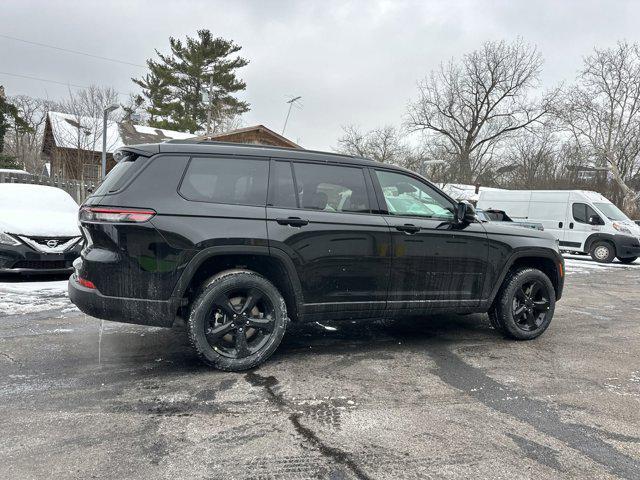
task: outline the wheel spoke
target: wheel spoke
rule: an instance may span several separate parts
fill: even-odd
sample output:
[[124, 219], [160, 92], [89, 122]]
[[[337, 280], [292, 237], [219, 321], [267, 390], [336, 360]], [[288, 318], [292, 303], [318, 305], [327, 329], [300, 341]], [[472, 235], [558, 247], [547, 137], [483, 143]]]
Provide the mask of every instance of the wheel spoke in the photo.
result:
[[534, 302], [534, 307], [532, 308], [538, 312], [544, 312], [548, 311], [550, 307], [550, 303], [548, 299], [545, 299], [544, 296], [541, 300], [535, 301]]
[[539, 291], [540, 291], [540, 285], [537, 281], [533, 283], [532, 284], [529, 290], [529, 297], [532, 299], [534, 299]]
[[213, 328], [204, 333], [210, 342], [215, 342], [221, 337], [233, 330], [232, 322], [228, 322]]
[[250, 351], [247, 342], [246, 334], [245, 329], [239, 328], [235, 333], [235, 346], [237, 353], [237, 358], [243, 358], [249, 355]]
[[214, 301], [215, 305], [227, 315], [232, 317], [233, 315], [237, 313], [233, 305], [232, 305], [228, 296], [224, 294], [217, 296]]
[[521, 287], [517, 289], [515, 293], [515, 297], [519, 300], [521, 304], [525, 302], [528, 297], [528, 294], [525, 292], [523, 287]]
[[249, 318], [246, 323], [247, 327], [255, 328], [269, 333], [273, 331], [274, 325], [274, 320], [270, 318]]
[[526, 318], [526, 323], [532, 328], [537, 328], [537, 326], [538, 326], [536, 321], [537, 317], [532, 312], [528, 312]]
[[247, 313], [251, 311], [255, 306], [262, 298], [262, 294], [256, 290], [250, 290], [246, 298], [244, 303], [239, 312], [241, 314]]

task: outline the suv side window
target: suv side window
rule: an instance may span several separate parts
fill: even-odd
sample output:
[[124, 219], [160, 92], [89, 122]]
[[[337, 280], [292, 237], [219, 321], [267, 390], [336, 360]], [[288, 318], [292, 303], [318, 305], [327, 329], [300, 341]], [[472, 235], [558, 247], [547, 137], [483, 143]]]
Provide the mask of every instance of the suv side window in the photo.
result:
[[588, 205], [583, 203], [574, 203], [572, 206], [572, 211], [574, 220], [579, 223], [583, 223], [588, 224], [590, 216], [594, 216], [600, 218], [596, 211]]
[[270, 191], [268, 205], [273, 206], [287, 208], [297, 208], [298, 206], [292, 170], [291, 163], [287, 161], [274, 161], [271, 166], [269, 187]]
[[188, 200], [205, 202], [262, 206], [266, 205], [268, 168], [269, 164], [267, 160], [259, 160], [235, 158], [192, 157], [190, 161], [183, 179], [179, 188], [179, 193]]
[[325, 164], [293, 163], [301, 208], [334, 212], [369, 213], [370, 207], [363, 169], [358, 167], [351, 167]]
[[454, 205], [434, 188], [407, 175], [399, 173], [380, 170], [375, 170], [376, 174], [382, 190], [389, 214], [394, 215], [419, 216], [447, 220], [452, 220], [454, 216]]

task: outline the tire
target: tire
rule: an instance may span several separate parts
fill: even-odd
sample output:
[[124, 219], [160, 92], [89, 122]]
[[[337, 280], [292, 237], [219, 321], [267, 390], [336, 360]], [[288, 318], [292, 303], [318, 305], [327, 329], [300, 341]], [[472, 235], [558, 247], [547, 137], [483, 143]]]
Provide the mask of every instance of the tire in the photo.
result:
[[618, 258], [618, 260], [622, 263], [626, 264], [630, 264], [634, 262], [634, 261], [638, 259], [638, 257], [627, 257], [623, 258]]
[[555, 290], [550, 280], [542, 271], [532, 268], [524, 268], [510, 273], [505, 280], [496, 300], [495, 305], [489, 317], [495, 328], [509, 338], [520, 340], [531, 340], [541, 335], [548, 327], [553, 317], [555, 306]]
[[275, 286], [261, 275], [249, 270], [228, 270], [215, 275], [205, 282], [191, 306], [189, 318], [187, 323], [190, 343], [201, 360], [209, 366], [226, 371], [241, 371], [253, 368], [267, 360], [279, 345], [284, 335], [288, 321], [285, 302], [282, 296]]
[[592, 244], [590, 251], [590, 255], [593, 260], [599, 263], [611, 263], [616, 256], [615, 248], [614, 245], [606, 241], [597, 241]]

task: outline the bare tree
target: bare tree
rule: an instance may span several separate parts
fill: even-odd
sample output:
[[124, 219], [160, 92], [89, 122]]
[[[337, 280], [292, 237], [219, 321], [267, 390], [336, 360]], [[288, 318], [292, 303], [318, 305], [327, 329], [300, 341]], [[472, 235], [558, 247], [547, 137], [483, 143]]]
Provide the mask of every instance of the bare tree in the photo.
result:
[[638, 160], [640, 153], [640, 49], [638, 45], [619, 42], [615, 47], [606, 49], [595, 49], [593, 53], [584, 59], [584, 65], [578, 76], [576, 84], [565, 92], [563, 99], [556, 113], [583, 153], [596, 167], [608, 167], [622, 195], [622, 207], [630, 214], [638, 214], [638, 201], [640, 195], [627, 185], [627, 181], [640, 174], [640, 164]]
[[24, 165], [26, 170], [32, 173], [40, 174], [43, 164], [40, 153], [41, 154], [43, 133], [47, 114], [50, 109], [55, 108], [55, 103], [47, 100], [22, 95], [11, 98], [11, 102], [16, 106], [21, 117], [29, 126], [31, 130], [23, 131], [15, 128], [11, 130], [6, 139], [5, 150], [19, 162]]
[[[61, 103], [61, 108], [68, 118], [64, 119], [64, 128], [57, 129], [58, 135], [63, 138], [58, 139], [66, 144], [68, 149], [65, 158], [61, 159], [68, 169], [78, 168], [79, 166], [92, 165], [86, 174], [92, 178], [98, 178], [100, 159], [99, 153], [102, 149], [103, 111], [107, 106], [118, 103], [118, 93], [110, 87], [91, 86], [85, 89], [74, 92], [70, 91], [68, 98]], [[122, 115], [122, 110], [108, 113], [108, 120], [107, 149], [111, 150], [116, 144], [118, 135], [108, 133], [113, 131], [113, 127]], [[85, 177], [85, 172], [76, 172], [76, 178]]]
[[528, 96], [530, 91], [538, 86], [542, 63], [542, 58], [535, 48], [519, 40], [513, 43], [501, 42], [487, 42], [479, 49], [463, 56], [459, 63], [450, 62], [442, 65], [419, 83], [419, 98], [409, 106], [407, 126], [411, 131], [425, 131], [430, 142], [437, 144], [456, 160], [457, 180], [466, 183], [472, 183], [489, 167], [497, 150], [504, 139], [538, 121], [547, 114], [555, 93], [548, 94], [540, 101], [532, 101]]
[[342, 126], [343, 134], [338, 140], [336, 151], [347, 154], [369, 158], [382, 163], [403, 164], [410, 155], [411, 150], [404, 142], [401, 135], [395, 127], [389, 125], [366, 132], [361, 132], [359, 128], [353, 125]]

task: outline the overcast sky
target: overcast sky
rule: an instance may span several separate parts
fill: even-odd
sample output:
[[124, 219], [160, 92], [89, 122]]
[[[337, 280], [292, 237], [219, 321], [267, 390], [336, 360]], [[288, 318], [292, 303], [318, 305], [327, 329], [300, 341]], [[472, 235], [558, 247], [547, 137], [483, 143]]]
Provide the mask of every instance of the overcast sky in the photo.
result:
[[[545, 59], [543, 83], [548, 87], [573, 79], [582, 59], [595, 46], [610, 46], [620, 39], [640, 42], [640, 1], [514, 1], [328, 1], [175, 1], [110, 1], [2, 0], [0, 8], [0, 34], [141, 64], [154, 55], [154, 49], [168, 51], [168, 37], [195, 36], [196, 30], [206, 28], [243, 46], [242, 53], [251, 63], [239, 72], [248, 85], [243, 97], [251, 103], [252, 110], [243, 119], [245, 126], [262, 123], [280, 133], [286, 113], [286, 100], [294, 95], [302, 95], [302, 109], [294, 109], [285, 135], [307, 148], [328, 149], [334, 146], [344, 124], [355, 124], [367, 129], [387, 124], [400, 125], [408, 102], [416, 96], [416, 82], [441, 62], [462, 55], [487, 40], [514, 39], [519, 36], [538, 47]], [[18, 74], [79, 85], [108, 85], [123, 93], [137, 91], [130, 78], [145, 73], [143, 68], [105, 61], [26, 44], [0, 37], [0, 81], [8, 95], [24, 94], [59, 99], [66, 95], [67, 86], [13, 77], [5, 73]]]

